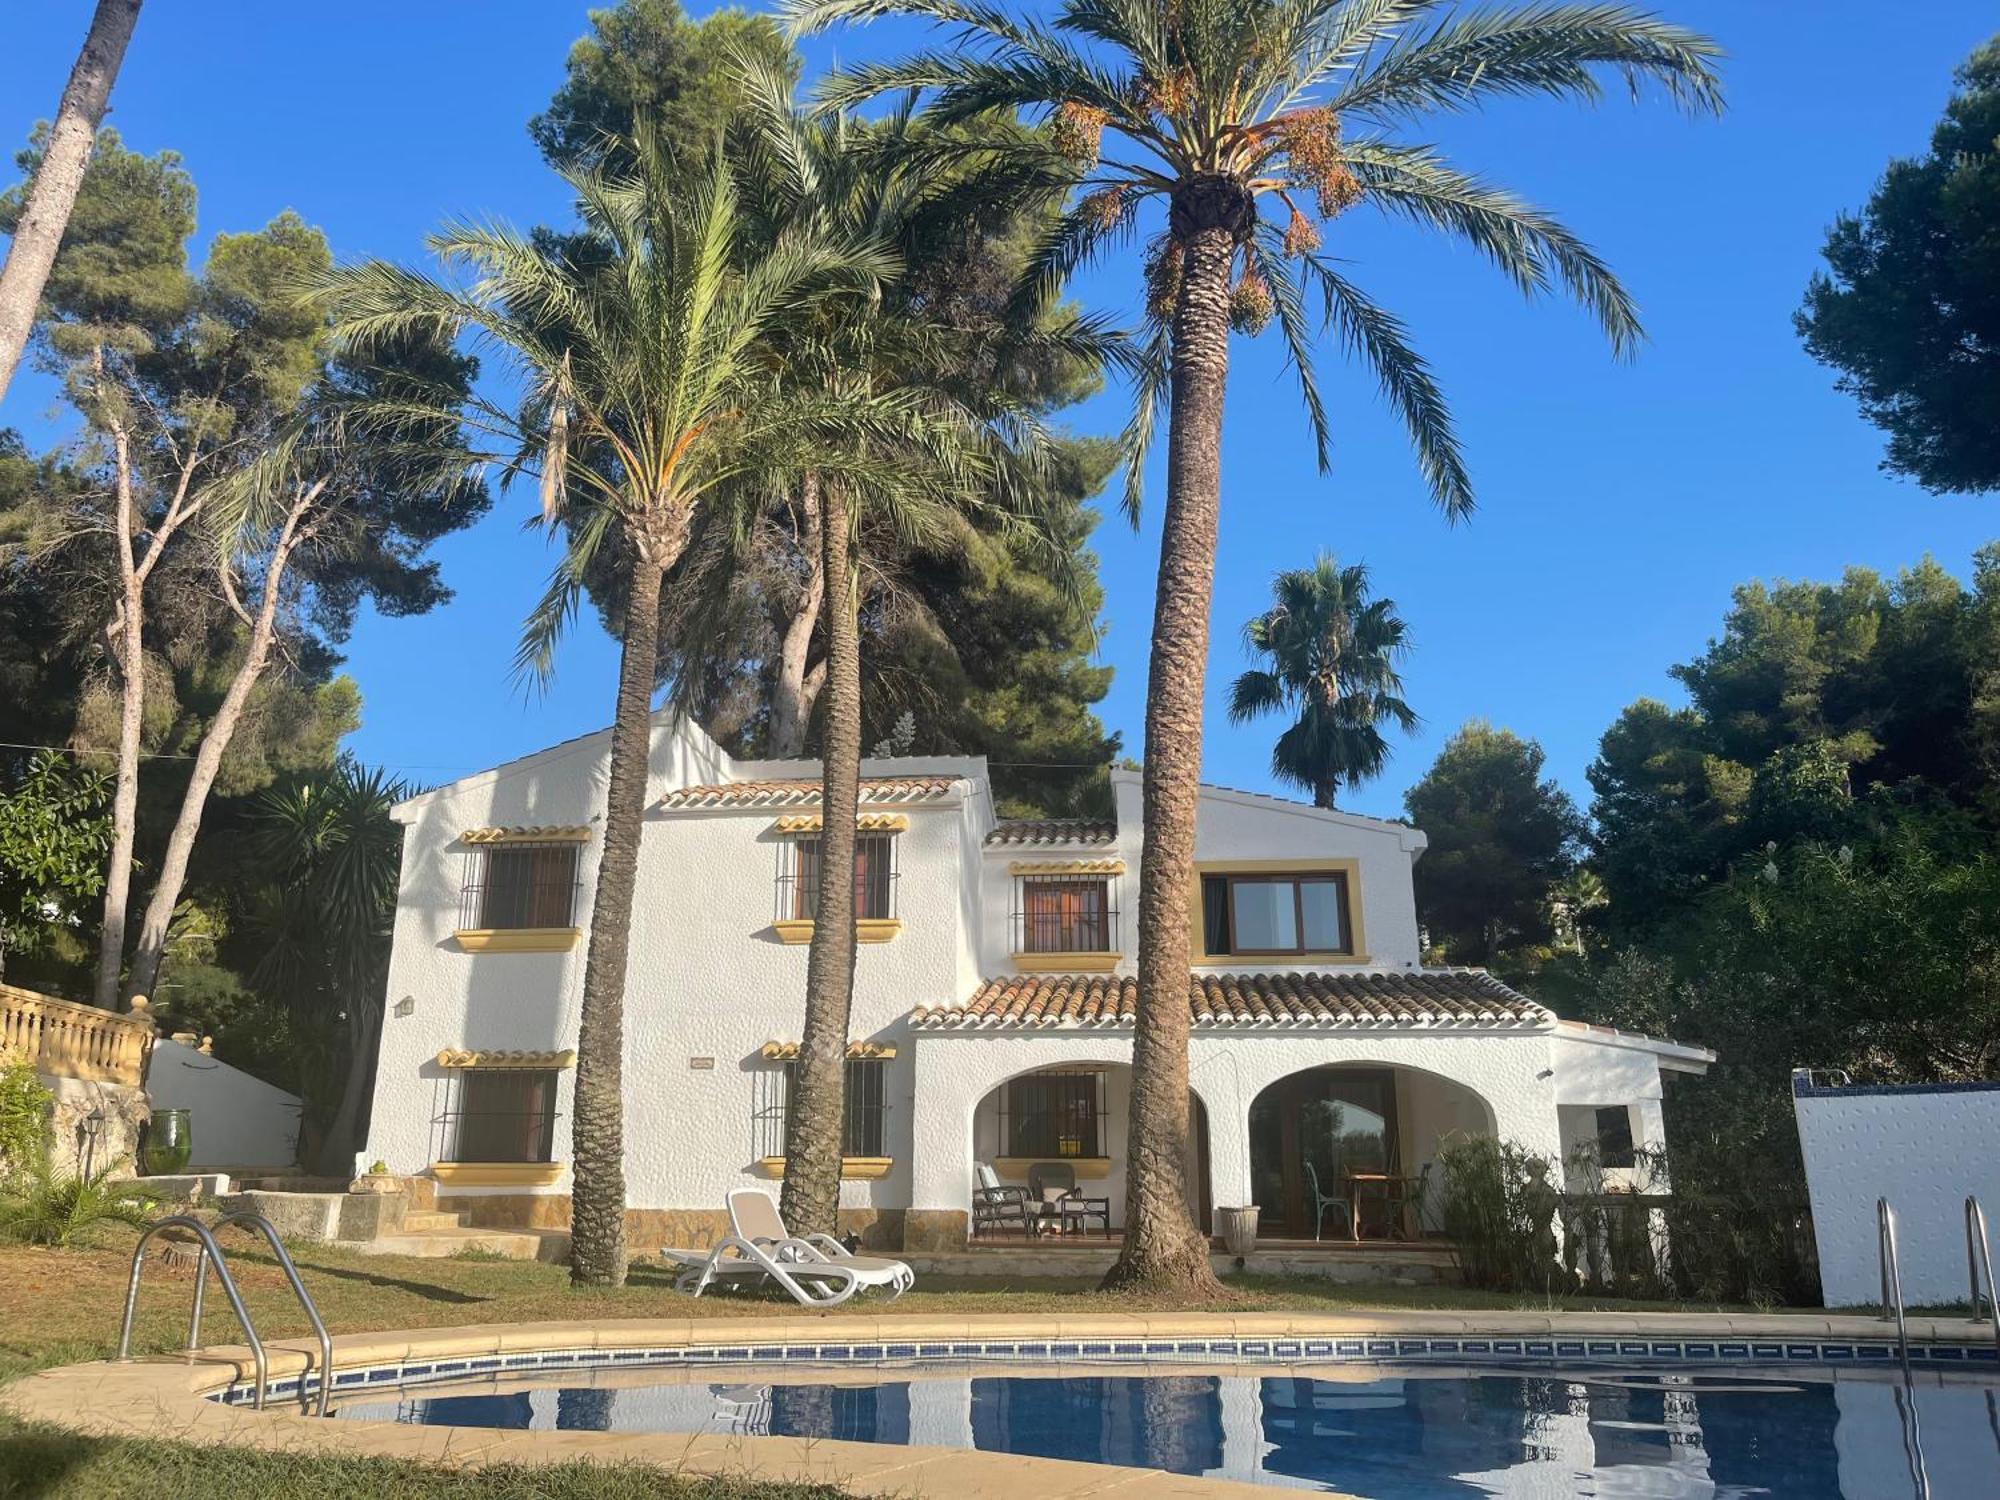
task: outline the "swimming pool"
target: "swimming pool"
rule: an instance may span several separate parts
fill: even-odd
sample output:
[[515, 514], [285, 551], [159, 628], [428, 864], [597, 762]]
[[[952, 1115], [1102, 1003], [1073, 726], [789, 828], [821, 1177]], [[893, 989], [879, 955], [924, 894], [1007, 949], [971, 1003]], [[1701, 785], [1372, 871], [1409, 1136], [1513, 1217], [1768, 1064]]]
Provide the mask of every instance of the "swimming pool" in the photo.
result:
[[2000, 1495], [2000, 1390], [1986, 1372], [1792, 1366], [1744, 1371], [1613, 1364], [1556, 1370], [1526, 1362], [1512, 1367], [1352, 1365], [1147, 1369], [986, 1363], [816, 1370], [788, 1366], [694, 1369], [579, 1368], [559, 1375], [495, 1374], [392, 1391], [358, 1391], [341, 1398], [338, 1417], [432, 1426], [561, 1431], [737, 1434], [944, 1447], [1121, 1465], [1390, 1500], [1451, 1496], [1840, 1497], [1849, 1500]]

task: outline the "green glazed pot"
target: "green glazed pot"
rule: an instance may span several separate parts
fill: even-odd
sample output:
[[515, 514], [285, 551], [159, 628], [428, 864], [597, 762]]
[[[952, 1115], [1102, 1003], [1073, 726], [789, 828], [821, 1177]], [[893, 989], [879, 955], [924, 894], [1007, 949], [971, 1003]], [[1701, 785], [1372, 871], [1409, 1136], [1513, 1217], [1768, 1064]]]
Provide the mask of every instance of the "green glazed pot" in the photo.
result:
[[147, 1175], [155, 1176], [180, 1174], [191, 1160], [192, 1146], [190, 1111], [183, 1109], [167, 1109], [154, 1111], [147, 1129], [142, 1160]]

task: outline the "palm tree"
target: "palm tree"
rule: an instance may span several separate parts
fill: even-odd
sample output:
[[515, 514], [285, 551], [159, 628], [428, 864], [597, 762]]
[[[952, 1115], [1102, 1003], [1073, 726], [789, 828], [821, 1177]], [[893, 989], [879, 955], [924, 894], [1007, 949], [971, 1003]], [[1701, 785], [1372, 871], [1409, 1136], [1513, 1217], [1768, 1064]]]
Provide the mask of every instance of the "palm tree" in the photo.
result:
[[360, 1140], [361, 1115], [377, 1051], [402, 851], [402, 830], [391, 818], [391, 807], [411, 793], [409, 786], [381, 771], [342, 760], [335, 768], [260, 796], [255, 812], [254, 847], [262, 863], [276, 874], [278, 886], [262, 931], [263, 951], [251, 979], [264, 994], [293, 1000], [309, 996], [336, 1012], [344, 1045], [344, 1071], [339, 1098], [322, 1146], [320, 1169], [346, 1176]]
[[1391, 749], [1379, 726], [1386, 721], [1413, 732], [1418, 718], [1403, 699], [1396, 663], [1407, 652], [1407, 629], [1390, 599], [1369, 599], [1366, 565], [1343, 567], [1323, 553], [1312, 568], [1281, 572], [1273, 579], [1273, 608], [1245, 624], [1246, 648], [1271, 666], [1242, 673], [1232, 686], [1228, 716], [1237, 725], [1278, 709], [1298, 714], [1273, 746], [1272, 774], [1311, 792], [1316, 806], [1330, 809], [1341, 784], [1352, 786], [1381, 773]]
[[[951, 393], [951, 371], [964, 365], [965, 342], [905, 301], [892, 284], [878, 303], [829, 306], [782, 346], [789, 373], [870, 418], [831, 440], [852, 444], [856, 458], [873, 459], [879, 477], [866, 484], [811, 468], [801, 476], [801, 508], [817, 536], [820, 619], [825, 637], [822, 816], [804, 1024], [788, 1105], [782, 1216], [799, 1233], [833, 1233], [836, 1227], [843, 1140], [845, 1064], [856, 952], [856, 829], [862, 744], [862, 670], [859, 612], [868, 570], [884, 554], [945, 547], [964, 534], [974, 512], [1029, 526], [1045, 451], [1030, 410], [1000, 385], [985, 386], [976, 405]], [[789, 78], [766, 64], [743, 62], [749, 173], [765, 221], [788, 229], [903, 245], [954, 205], [958, 174], [917, 174], [894, 165], [911, 126], [906, 116], [871, 129], [838, 114], [815, 122], [796, 109]], [[1081, 350], [1094, 348], [1094, 329], [1058, 319], [1034, 338]]]
[[85, 41], [67, 82], [13, 234], [4, 267], [0, 267], [0, 399], [5, 396], [32, 328], [42, 291], [55, 260], [88, 165], [95, 136], [138, 19], [142, 0], [98, 0]]
[[[745, 270], [737, 194], [720, 157], [681, 172], [644, 121], [625, 150], [562, 174], [578, 202], [590, 253], [546, 252], [502, 225], [452, 225], [430, 244], [452, 281], [376, 262], [333, 273], [324, 290], [346, 338], [363, 348], [410, 335], [466, 336], [475, 351], [495, 357], [520, 379], [522, 398], [515, 408], [480, 397], [468, 410], [475, 459], [502, 465], [503, 475], [539, 470], [543, 524], [563, 528], [567, 548], [525, 630], [516, 665], [531, 678], [550, 672], [557, 640], [580, 606], [591, 565], [604, 554], [624, 569], [620, 670], [609, 754], [605, 815], [584, 976], [573, 1123], [572, 1282], [621, 1285], [625, 1274], [622, 1084], [623, 1000], [650, 747], [662, 580], [682, 555], [698, 511], [777, 470], [796, 470], [818, 436], [848, 415], [817, 394], [774, 388], [766, 354], [773, 333], [824, 297], [868, 290], [896, 271], [895, 257], [876, 247], [807, 235], [783, 236]], [[439, 405], [413, 399], [406, 413], [419, 432], [437, 421]]]
[[[1689, 108], [1719, 108], [1714, 45], [1699, 35], [1617, 4], [1545, 4], [1443, 15], [1436, 0], [1061, 0], [1051, 25], [972, 0], [784, 0], [794, 31], [900, 12], [952, 29], [948, 46], [839, 73], [822, 85], [822, 107], [837, 110], [886, 93], [925, 93], [924, 117], [938, 127], [1027, 111], [1044, 119], [1041, 133], [972, 144], [996, 190], [1064, 203], [1030, 270], [1041, 294], [1136, 231], [1142, 210], [1165, 208], [1144, 266], [1152, 367], [1139, 384], [1129, 443], [1142, 453], [1160, 401], [1168, 405], [1167, 483], [1146, 709], [1138, 974], [1125, 1245], [1106, 1282], [1212, 1292], [1205, 1241], [1185, 1212], [1189, 939], [1185, 888], [1193, 858], [1206, 654], [1219, 504], [1221, 425], [1231, 327], [1253, 334], [1275, 319], [1295, 368], [1323, 470], [1327, 462], [1327, 419], [1312, 374], [1308, 288], [1344, 346], [1367, 362], [1409, 429], [1426, 482], [1449, 517], [1469, 514], [1473, 493], [1441, 393], [1398, 322], [1320, 251], [1324, 224], [1361, 203], [1469, 242], [1530, 294], [1558, 284], [1599, 319], [1616, 351], [1638, 340], [1636, 310], [1602, 260], [1549, 216], [1393, 133], [1412, 118], [1530, 93], [1595, 100], [1605, 71], [1634, 88], [1650, 79]], [[1127, 508], [1137, 510], [1141, 468], [1128, 465]]]

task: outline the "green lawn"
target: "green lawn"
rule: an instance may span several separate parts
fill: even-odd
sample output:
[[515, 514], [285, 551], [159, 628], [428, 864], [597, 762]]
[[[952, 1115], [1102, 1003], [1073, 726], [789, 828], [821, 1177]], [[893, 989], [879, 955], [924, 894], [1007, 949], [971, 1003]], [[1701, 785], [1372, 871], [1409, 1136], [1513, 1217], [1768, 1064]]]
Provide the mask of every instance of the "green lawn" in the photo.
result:
[[[833, 1492], [725, 1481], [665, 1481], [655, 1470], [587, 1465], [455, 1473], [389, 1461], [222, 1452], [168, 1443], [92, 1439], [0, 1420], [0, 1497], [77, 1497], [81, 1500], [214, 1500], [215, 1496], [284, 1494], [287, 1500], [346, 1500], [350, 1497], [436, 1497], [440, 1500], [603, 1500], [659, 1496], [675, 1500], [800, 1500]], [[562, 1267], [486, 1259], [431, 1260], [364, 1256], [334, 1247], [303, 1245], [294, 1250], [300, 1273], [334, 1333], [449, 1325], [658, 1316], [728, 1318], [797, 1311], [789, 1299], [718, 1295], [691, 1301], [672, 1292], [669, 1273], [641, 1262], [623, 1290], [575, 1291]], [[100, 1249], [62, 1251], [0, 1245], [0, 1382], [52, 1365], [107, 1357], [113, 1352], [129, 1259], [129, 1239], [107, 1239]], [[1232, 1282], [1226, 1309], [1346, 1311], [1371, 1308], [1641, 1308], [1658, 1304], [1511, 1297], [1446, 1288], [1353, 1288], [1322, 1280], [1245, 1278]], [[919, 1288], [894, 1304], [900, 1313], [970, 1313], [1190, 1310], [1187, 1300], [1104, 1296], [1087, 1279], [985, 1278]], [[224, 1246], [259, 1331], [270, 1337], [299, 1336], [308, 1329], [273, 1261], [244, 1240], [233, 1239]], [[141, 1353], [178, 1349], [184, 1340], [190, 1280], [157, 1267], [149, 1271], [134, 1345]], [[214, 1343], [237, 1337], [225, 1300], [211, 1293], [205, 1336]], [[830, 1317], [878, 1312], [880, 1299], [866, 1299], [831, 1311]]]

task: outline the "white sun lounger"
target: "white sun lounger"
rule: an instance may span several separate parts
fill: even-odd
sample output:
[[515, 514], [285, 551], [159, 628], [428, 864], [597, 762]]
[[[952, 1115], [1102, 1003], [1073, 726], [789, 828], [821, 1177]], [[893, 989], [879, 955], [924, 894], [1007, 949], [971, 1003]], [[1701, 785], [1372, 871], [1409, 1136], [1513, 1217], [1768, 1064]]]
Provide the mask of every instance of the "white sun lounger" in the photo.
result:
[[727, 1196], [733, 1233], [708, 1252], [663, 1249], [663, 1259], [682, 1268], [675, 1289], [696, 1297], [713, 1286], [747, 1286], [770, 1278], [802, 1305], [825, 1307], [839, 1304], [867, 1287], [886, 1287], [893, 1299], [914, 1284], [914, 1274], [904, 1262], [883, 1258], [851, 1255], [831, 1236], [794, 1237], [788, 1234], [772, 1198], [759, 1189], [738, 1189]]

